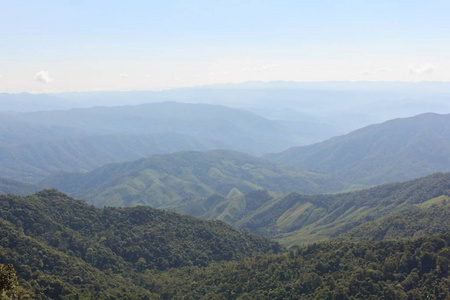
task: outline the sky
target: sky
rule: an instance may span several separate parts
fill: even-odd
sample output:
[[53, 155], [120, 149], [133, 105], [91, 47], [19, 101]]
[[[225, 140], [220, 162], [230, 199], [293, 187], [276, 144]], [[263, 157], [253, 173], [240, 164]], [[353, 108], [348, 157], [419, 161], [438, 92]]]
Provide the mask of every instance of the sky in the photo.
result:
[[0, 92], [22, 92], [41, 93], [106, 90], [151, 90], [232, 82], [285, 80], [295, 81], [450, 81], [450, 0], [409, 1], [397, 0], [270, 1], [256, 0], [175, 1], [53, 0], [0, 0]]

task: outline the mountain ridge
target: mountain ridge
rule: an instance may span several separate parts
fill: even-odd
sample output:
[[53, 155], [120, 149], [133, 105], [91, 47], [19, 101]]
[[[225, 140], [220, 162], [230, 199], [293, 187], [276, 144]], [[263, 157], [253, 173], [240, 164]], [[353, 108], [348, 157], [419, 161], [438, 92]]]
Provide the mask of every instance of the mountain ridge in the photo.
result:
[[312, 173], [305, 170], [301, 171], [280, 167], [273, 163], [244, 153], [226, 150], [213, 150], [206, 152], [187, 151], [169, 154], [155, 155], [136, 161], [108, 165], [84, 174], [59, 174], [40, 182], [42, 186], [53, 187], [98, 205], [129, 205], [144, 204], [167, 208], [174, 207], [191, 199], [206, 198], [215, 194], [226, 196], [235, 188], [240, 192], [244, 193], [257, 189], [267, 189], [276, 193], [284, 193], [294, 189], [309, 193], [326, 190], [338, 190], [342, 188], [342, 183], [325, 175]]
[[432, 113], [428, 113], [408, 118], [400, 118], [362, 128], [345, 135], [332, 138], [326, 141], [302, 147], [295, 147], [277, 154], [266, 155], [265, 157], [278, 163], [293, 166], [301, 166], [317, 172], [322, 172], [337, 176], [353, 183], [371, 185], [392, 181], [406, 180], [423, 176], [436, 172], [450, 172], [450, 142], [450, 114], [443, 115]]

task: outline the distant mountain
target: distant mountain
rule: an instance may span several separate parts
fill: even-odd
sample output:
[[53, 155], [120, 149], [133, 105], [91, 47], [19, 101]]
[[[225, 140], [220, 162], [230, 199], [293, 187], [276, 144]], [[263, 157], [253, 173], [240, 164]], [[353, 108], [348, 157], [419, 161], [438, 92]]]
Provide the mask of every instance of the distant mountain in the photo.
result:
[[90, 297], [98, 299], [111, 299], [112, 295], [121, 299], [145, 299], [144, 295], [150, 295], [150, 288], [146, 289], [143, 284], [132, 279], [142, 275], [171, 268], [190, 266], [206, 266], [212, 262], [237, 260], [249, 256], [280, 252], [282, 248], [277, 244], [264, 238], [240, 232], [219, 221], [212, 222], [146, 207], [122, 208], [96, 208], [81, 201], [72, 199], [55, 190], [45, 190], [27, 197], [10, 196], [0, 196], [0, 264], [13, 264], [22, 285], [36, 294], [36, 299], [74, 299], [78, 296]]
[[41, 182], [42, 186], [55, 188], [99, 206], [123, 206], [148, 205], [173, 209], [177, 210], [183, 208], [189, 210], [186, 206], [192, 207], [198, 205], [198, 201], [216, 194], [232, 198], [243, 193], [247, 193], [253, 190], [264, 189], [277, 193], [285, 193], [291, 191], [298, 191], [304, 193], [314, 193], [339, 190], [344, 187], [340, 182], [325, 175], [308, 172], [304, 170], [294, 171], [277, 165], [271, 162], [242, 153], [222, 150], [205, 152], [184, 152], [160, 155], [154, 155], [148, 158], [130, 162], [107, 165], [87, 173], [57, 174]]
[[36, 183], [48, 176], [62, 171], [73, 172], [84, 172], [92, 170], [106, 164], [142, 158], [152, 154], [180, 151], [188, 149], [203, 150], [221, 148], [225, 145], [215, 141], [202, 140], [175, 133], [167, 133], [163, 134], [140, 134], [136, 135], [128, 134], [114, 134], [71, 138], [69, 133], [67, 138], [48, 139], [26, 142], [16, 145], [6, 145], [0, 148], [0, 174], [22, 181]]
[[152, 154], [188, 150], [197, 150], [228, 149], [257, 154], [280, 151], [294, 145], [307, 143], [314, 135], [309, 130], [302, 128], [293, 129], [295, 124], [272, 121], [245, 111], [216, 105], [194, 104], [184, 104], [167, 102], [134, 106], [84, 108], [64, 111], [48, 111], [28, 113], [0, 113], [0, 176], [34, 183], [51, 174], [61, 171], [89, 171], [104, 164], [141, 158]]
[[[400, 183], [386, 184], [372, 188], [354, 192], [323, 195], [309, 195], [291, 194], [281, 197], [275, 197], [265, 200], [265, 204], [242, 219], [231, 223], [238, 228], [275, 239], [284, 244], [289, 246], [329, 239], [345, 233], [363, 224], [389, 216], [405, 214], [402, 218], [408, 218], [409, 211], [417, 206], [426, 207], [447, 196], [450, 189], [450, 173], [438, 173], [426, 177]], [[438, 225], [426, 225], [422, 226], [408, 225], [411, 229], [404, 236], [420, 234], [418, 231]], [[376, 225], [367, 225], [373, 230], [380, 226]]]
[[427, 112], [450, 113], [450, 84], [446, 82], [338, 82], [288, 82], [284, 81], [264, 82], [255, 81], [235, 84], [221, 84], [156, 91], [103, 91], [32, 95], [33, 94], [0, 94], [0, 111], [12, 111], [23, 112], [103, 106], [118, 106], [171, 101], [188, 103], [218, 104], [238, 108], [242, 108], [273, 120], [296, 121], [308, 132], [315, 133], [318, 128], [322, 128], [313, 137], [320, 137], [309, 142], [315, 142], [372, 124], [400, 117], [407, 117]]
[[49, 110], [63, 109], [67, 109], [72, 107], [76, 104], [71, 101], [57, 96], [58, 95], [40, 94], [18, 93], [19, 94], [0, 93], [0, 111], [3, 112], [7, 111], [22, 112], [27, 112]]
[[0, 194], [11, 194], [23, 196], [29, 195], [34, 193], [38, 191], [40, 189], [37, 186], [20, 182], [13, 180], [5, 178], [0, 178]]
[[381, 124], [373, 125], [357, 130], [346, 135], [333, 138], [317, 144], [301, 147], [295, 147], [278, 154], [265, 156], [278, 163], [293, 166], [302, 166], [316, 172], [322, 172], [337, 176], [342, 179], [355, 184], [371, 185], [415, 178], [437, 172], [450, 172], [450, 115], [443, 115], [428, 113], [409, 118], [391, 120]]

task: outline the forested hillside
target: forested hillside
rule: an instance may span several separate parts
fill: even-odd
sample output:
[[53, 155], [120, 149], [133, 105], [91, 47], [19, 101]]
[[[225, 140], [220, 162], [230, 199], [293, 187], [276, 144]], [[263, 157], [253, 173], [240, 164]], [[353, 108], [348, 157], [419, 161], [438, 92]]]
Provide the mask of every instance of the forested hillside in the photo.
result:
[[[337, 236], [365, 223], [396, 213], [401, 213], [435, 198], [448, 195], [450, 190], [450, 173], [439, 173], [422, 178], [401, 183], [387, 184], [359, 191], [334, 194], [316, 194], [321, 191], [337, 191], [346, 187], [342, 183], [322, 174], [283, 168], [263, 160], [240, 153], [225, 151], [187, 152], [153, 156], [149, 158], [127, 163], [109, 165], [85, 174], [60, 174], [42, 182], [43, 186], [56, 188], [96, 205], [132, 206], [141, 204], [164, 208], [203, 218], [222, 220], [240, 229], [273, 238], [289, 246], [323, 240]], [[303, 192], [279, 195], [294, 190]]]
[[58, 174], [41, 182], [42, 186], [54, 188], [98, 206], [119, 206], [150, 205], [156, 207], [163, 207], [177, 210], [182, 205], [195, 206], [196, 202], [215, 194], [231, 198], [242, 193], [247, 193], [253, 190], [264, 189], [280, 194], [295, 191], [307, 194], [341, 190], [344, 185], [338, 181], [323, 174], [319, 174], [298, 169], [294, 171], [285, 167], [280, 167], [271, 162], [242, 153], [222, 150], [205, 152], [184, 152], [161, 155], [154, 155], [148, 158], [130, 162], [107, 165], [87, 173], [65, 174]]
[[120, 135], [116, 134], [110, 135], [91, 136], [76, 138], [71, 138], [69, 134], [67, 138], [57, 139], [45, 139], [23, 143], [13, 146], [0, 147], [0, 174], [22, 181], [36, 183], [50, 175], [64, 171], [69, 172], [84, 172], [89, 171], [109, 163], [120, 162], [145, 157], [150, 154], [180, 151], [185, 149], [204, 150], [219, 148], [224, 145], [211, 141], [203, 141], [183, 135], [166, 133], [168, 134], [140, 135]]
[[413, 117], [393, 120], [380, 124], [368, 126], [345, 135], [333, 138], [323, 142], [308, 146], [291, 148], [282, 153], [266, 156], [279, 163], [291, 166], [301, 166], [317, 172], [324, 172], [355, 184], [373, 185], [388, 182], [398, 181], [416, 178], [436, 172], [450, 172], [450, 115], [443, 115], [428, 113]]
[[[438, 173], [426, 177], [401, 183], [387, 184], [364, 190], [346, 193], [317, 195], [311, 195], [291, 194], [270, 200], [263, 206], [239, 221], [232, 223], [238, 228], [273, 238], [286, 245], [295, 245], [328, 239], [344, 233], [362, 224], [393, 214], [406, 212], [417, 205], [423, 207], [429, 205], [439, 199], [448, 196], [450, 191], [450, 173]], [[418, 229], [426, 229], [427, 225], [423, 227]]]
[[5, 178], [0, 178], [0, 194], [10, 194], [19, 195], [23, 196], [32, 194], [38, 191], [40, 189], [37, 186], [20, 182], [13, 180]]
[[[450, 203], [448, 203], [448, 196], [444, 202], [439, 205], [435, 204], [433, 207], [425, 208], [414, 207], [409, 210], [386, 217], [380, 219], [376, 221], [365, 223], [337, 237], [336, 239], [358, 241], [358, 240], [367, 241], [390, 240], [395, 240], [403, 238], [414, 238], [441, 233], [445, 233], [450, 232]], [[442, 196], [431, 200], [433, 202]]]
[[[66, 275], [73, 276], [71, 281], [62, 281], [55, 279], [61, 276], [60, 268], [47, 269], [45, 265], [35, 267], [31, 277], [25, 278], [19, 268], [18, 276], [22, 295], [26, 295], [28, 291], [32, 293], [34, 299], [88, 299], [92, 297], [99, 299], [281, 299], [445, 299], [450, 296], [450, 233], [442, 235], [430, 236], [416, 240], [381, 242], [339, 243], [333, 242], [319, 243], [278, 255], [267, 255], [244, 259], [240, 261], [215, 263], [203, 268], [194, 266], [167, 270], [161, 272], [152, 270], [127, 272], [121, 275], [100, 271], [67, 256], [63, 257], [52, 256], [41, 244], [28, 245], [52, 259], [59, 259], [59, 266], [71, 267]], [[17, 242], [21, 246], [27, 245], [22, 235]], [[4, 269], [0, 263], [0, 273], [4, 273]], [[126, 275], [134, 280], [124, 279]]]
[[153, 273], [141, 282], [150, 288], [158, 287], [156, 291], [163, 294], [166, 299], [181, 299], [185, 297], [195, 299], [345, 299], [447, 299], [450, 295], [450, 234], [446, 234], [408, 241], [345, 243], [323, 243], [315, 244], [283, 254], [245, 259], [245, 261], [211, 265], [207, 268], [189, 268], [174, 270], [158, 274], [156, 284], [151, 281]]
[[368, 299], [408, 299], [444, 299], [450, 295], [450, 235], [427, 236], [417, 240], [384, 242], [324, 242], [299, 248], [286, 253], [275, 254], [282, 249], [276, 244], [255, 236], [238, 232], [221, 222], [204, 221], [147, 207], [99, 209], [69, 198], [56, 190], [45, 190], [29, 197], [0, 196], [0, 264], [11, 264], [17, 273], [22, 295], [33, 293], [32, 299], [196, 299], [200, 298], [257, 299], [329, 299], [354, 297]]
[[11, 196], [0, 196], [0, 263], [14, 265], [19, 277], [27, 281], [26, 286], [51, 298], [55, 295], [70, 295], [96, 292], [103, 297], [111, 292], [118, 297], [122, 293], [144, 293], [142, 289], [134, 288], [128, 279], [128, 273], [141, 272], [148, 269], [163, 270], [170, 268], [194, 265], [205, 266], [214, 261], [235, 260], [256, 254], [275, 253], [282, 249], [279, 245], [264, 238], [240, 232], [219, 221], [207, 221], [147, 207], [121, 208], [96, 208], [78, 200], [74, 200], [55, 190], [46, 190], [27, 197]]

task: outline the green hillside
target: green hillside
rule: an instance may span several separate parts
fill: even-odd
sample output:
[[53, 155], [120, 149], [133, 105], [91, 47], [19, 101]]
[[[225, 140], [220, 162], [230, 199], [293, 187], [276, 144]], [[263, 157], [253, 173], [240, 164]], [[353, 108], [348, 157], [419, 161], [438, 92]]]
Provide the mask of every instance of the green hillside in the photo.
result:
[[37, 183], [50, 175], [63, 171], [72, 172], [86, 172], [106, 164], [143, 158], [151, 154], [177, 151], [189, 149], [196, 150], [207, 150], [224, 146], [220, 142], [196, 139], [185, 135], [166, 133], [164, 134], [146, 134], [134, 135], [122, 134], [102, 135], [74, 138], [67, 134], [67, 138], [51, 138], [29, 141], [14, 145], [6, 144], [0, 148], [0, 174], [20, 181]]
[[208, 197], [215, 194], [231, 197], [257, 189], [266, 189], [272, 192], [281, 193], [296, 191], [307, 194], [340, 190], [344, 186], [328, 176], [301, 170], [295, 171], [243, 153], [221, 150], [205, 152], [184, 152], [161, 155], [154, 155], [148, 158], [130, 162], [107, 165], [87, 173], [65, 174], [58, 174], [41, 182], [42, 186], [55, 188], [68, 193], [74, 197], [83, 199], [97, 206], [121, 206], [148, 205], [173, 209], [194, 205], [199, 199]]
[[450, 232], [450, 203], [445, 202], [445, 204], [424, 209], [414, 207], [407, 211], [382, 218], [376, 221], [363, 224], [337, 237], [339, 239], [356, 241], [359, 240], [371, 241], [386, 240], [393, 240], [401, 238], [415, 238], [434, 234]]
[[[123, 206], [146, 205], [168, 209], [203, 218], [224, 221], [239, 229], [272, 238], [288, 246], [330, 239], [361, 225], [393, 214], [406, 212], [413, 208], [421, 207], [425, 208], [442, 202], [450, 189], [450, 173], [439, 173], [422, 178], [400, 183], [387, 184], [359, 191], [334, 194], [317, 194], [321, 191], [341, 190], [344, 186], [324, 175], [307, 172], [303, 173], [280, 167], [269, 162], [240, 153], [227, 151], [186, 152], [154, 156], [133, 162], [109, 165], [85, 174], [62, 174], [48, 179], [41, 185], [59, 189], [98, 206]], [[278, 195], [293, 190], [304, 192], [287, 194], [283, 196]], [[443, 231], [427, 231], [425, 227], [425, 233], [438, 233]], [[415, 236], [406, 234], [397, 237]]]
[[[239, 232], [222, 222], [206, 221], [146, 207], [120, 208], [96, 208], [78, 200], [74, 200], [55, 190], [45, 190], [30, 196], [0, 196], [0, 275], [2, 276], [10, 263], [16, 271], [22, 294], [32, 293], [31, 299], [318, 299], [444, 299], [450, 295], [450, 233], [434, 236], [425, 235], [421, 239], [381, 242], [321, 242], [282, 253], [280, 246], [263, 238]], [[439, 174], [411, 182], [400, 184], [409, 205], [423, 204], [422, 197], [436, 203], [433, 190], [438, 194], [445, 174]], [[371, 189], [384, 204], [403, 195], [394, 184]], [[261, 206], [251, 201], [269, 196], [264, 192], [255, 192], [247, 198], [249, 204]], [[427, 213], [436, 216], [431, 210], [441, 207], [432, 204]], [[371, 196], [367, 190], [359, 193]], [[404, 216], [408, 219], [409, 209]], [[422, 190], [415, 189], [422, 184]], [[441, 200], [441, 206], [448, 205]]]
[[[238, 262], [214, 264], [206, 268], [195, 268], [177, 269], [155, 275], [151, 274], [141, 282], [146, 286], [152, 288], [157, 287], [156, 292], [161, 293], [165, 299], [328, 299], [446, 299], [450, 296], [450, 233], [408, 241], [344, 243], [318, 243], [283, 254], [251, 258]], [[155, 283], [152, 279], [159, 280]]]
[[329, 239], [352, 229], [360, 225], [392, 214], [406, 212], [417, 205], [426, 203], [438, 197], [448, 195], [450, 188], [450, 173], [438, 173], [426, 177], [401, 183], [387, 184], [372, 188], [354, 192], [323, 195], [312, 195], [290, 194], [286, 196], [274, 198], [263, 206], [239, 221], [232, 223], [238, 228], [273, 238], [284, 244], [289, 246]]
[[116, 297], [121, 294], [145, 293], [142, 289], [134, 287], [127, 278], [133, 274], [150, 270], [165, 270], [170, 268], [188, 266], [205, 266], [214, 261], [230, 261], [257, 254], [274, 253], [281, 251], [280, 246], [263, 238], [237, 231], [220, 221], [207, 221], [147, 207], [121, 208], [96, 208], [78, 200], [74, 200], [55, 190], [46, 190], [27, 197], [9, 196], [0, 196], [0, 263], [5, 264], [10, 263], [14, 265], [19, 277], [28, 282], [24, 286], [38, 293], [42, 293], [53, 299], [53, 293], [86, 295], [85, 293], [93, 295], [97, 292], [103, 296], [113, 292]]
[[0, 219], [0, 264], [12, 264], [17, 273], [20, 286], [32, 294], [31, 299], [108, 299], [128, 297], [144, 299], [149, 299], [150, 293], [144, 289], [136, 285], [129, 279], [123, 277], [111, 271], [101, 271], [70, 252], [65, 253], [37, 239], [26, 235], [23, 231], [4, 219]]
[[443, 115], [428, 113], [413, 117], [388, 121], [384, 123], [370, 126], [357, 130], [345, 135], [333, 138], [323, 142], [308, 146], [292, 148], [282, 153], [266, 156], [284, 165], [305, 167], [313, 171], [331, 174], [355, 184], [373, 185], [388, 182], [392, 182], [416, 178], [436, 172], [450, 172], [450, 115]]
[[32, 194], [38, 191], [40, 189], [37, 186], [20, 182], [6, 178], [0, 178], [0, 194], [10, 194], [19, 195], [23, 196]]
[[267, 119], [243, 110], [216, 105], [165, 102], [159, 103], [110, 107], [97, 107], [52, 111], [44, 111], [24, 113], [0, 112], [0, 177], [6, 177], [25, 182], [35, 183], [50, 175], [60, 171], [75, 172], [83, 172], [92, 170], [105, 164], [137, 159], [158, 153], [171, 153], [176, 151], [224, 149], [260, 154], [283, 150], [291, 146], [305, 144], [309, 138], [310, 130], [300, 127], [296, 130], [280, 122]]

